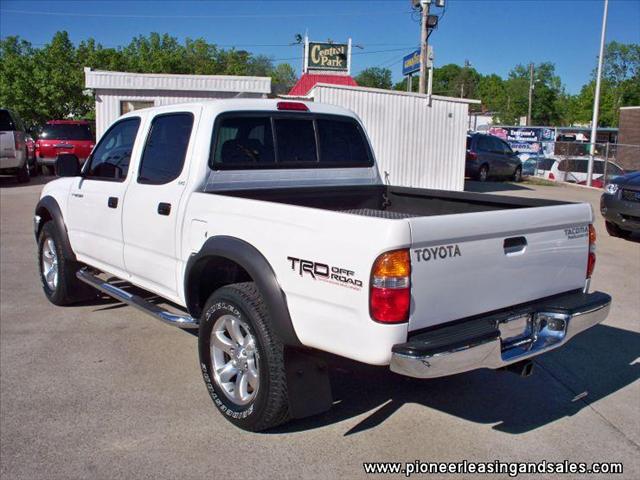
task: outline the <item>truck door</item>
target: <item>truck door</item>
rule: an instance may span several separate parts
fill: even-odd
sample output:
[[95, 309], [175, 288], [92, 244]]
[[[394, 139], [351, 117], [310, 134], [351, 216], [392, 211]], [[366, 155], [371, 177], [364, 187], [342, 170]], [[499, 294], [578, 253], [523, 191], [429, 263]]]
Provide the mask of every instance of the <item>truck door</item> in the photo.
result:
[[124, 254], [125, 266], [133, 281], [137, 279], [171, 298], [176, 296], [177, 289], [177, 254], [180, 250], [181, 228], [177, 221], [180, 216], [181, 200], [184, 193], [188, 174], [189, 158], [192, 152], [191, 139], [195, 132], [194, 120], [199, 117], [199, 107], [185, 107], [185, 111], [157, 114], [152, 120], [137, 171], [127, 191], [123, 216]]
[[129, 164], [134, 149], [139, 147], [140, 141], [136, 141], [141, 121], [139, 117], [129, 117], [116, 123], [105, 133], [85, 165], [82, 176], [76, 180], [70, 191], [66, 221], [70, 240], [77, 255], [89, 259], [96, 267], [111, 271], [124, 269], [123, 252], [122, 207], [124, 193], [130, 181]]

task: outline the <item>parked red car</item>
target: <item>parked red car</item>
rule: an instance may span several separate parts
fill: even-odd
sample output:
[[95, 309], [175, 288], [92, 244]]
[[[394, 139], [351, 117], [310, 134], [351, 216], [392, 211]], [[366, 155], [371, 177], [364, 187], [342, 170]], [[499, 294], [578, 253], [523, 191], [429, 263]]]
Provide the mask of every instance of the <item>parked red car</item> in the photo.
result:
[[46, 123], [36, 142], [36, 152], [37, 162], [45, 174], [49, 170], [53, 171], [53, 166], [58, 155], [65, 153], [76, 155], [82, 164], [90, 154], [95, 142], [93, 134], [88, 121], [66, 120], [51, 120]]

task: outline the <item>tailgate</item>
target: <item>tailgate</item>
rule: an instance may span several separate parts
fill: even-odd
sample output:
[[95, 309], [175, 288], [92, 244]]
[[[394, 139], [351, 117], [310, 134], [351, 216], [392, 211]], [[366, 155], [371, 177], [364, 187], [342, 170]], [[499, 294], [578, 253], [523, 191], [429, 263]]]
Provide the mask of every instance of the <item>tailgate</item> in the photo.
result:
[[411, 230], [412, 294], [413, 299], [408, 330], [415, 330], [499, 309], [584, 287], [588, 252], [588, 224], [592, 222], [593, 215], [589, 204], [569, 204], [563, 205], [513, 209], [452, 215], [413, 218], [409, 220]]

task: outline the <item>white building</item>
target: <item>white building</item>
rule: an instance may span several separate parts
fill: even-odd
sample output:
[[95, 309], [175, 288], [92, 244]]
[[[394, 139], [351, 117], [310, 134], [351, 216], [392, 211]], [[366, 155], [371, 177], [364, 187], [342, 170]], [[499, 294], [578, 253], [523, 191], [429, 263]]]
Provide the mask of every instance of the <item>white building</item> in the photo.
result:
[[467, 132], [469, 124], [469, 104], [479, 104], [481, 101], [432, 95], [430, 101], [428, 95], [408, 92], [359, 87], [324, 84], [318, 83], [312, 88], [307, 97], [316, 101], [340, 106], [354, 111], [361, 119], [371, 140], [382, 178], [391, 184], [413, 187], [463, 191]]
[[239, 97], [250, 98], [262, 98], [271, 93], [271, 79], [266, 77], [207, 75], [147, 74], [93, 70], [85, 66], [85, 88], [94, 90], [96, 103], [96, 135], [98, 140], [110, 124], [121, 115], [135, 109], [210, 99]]

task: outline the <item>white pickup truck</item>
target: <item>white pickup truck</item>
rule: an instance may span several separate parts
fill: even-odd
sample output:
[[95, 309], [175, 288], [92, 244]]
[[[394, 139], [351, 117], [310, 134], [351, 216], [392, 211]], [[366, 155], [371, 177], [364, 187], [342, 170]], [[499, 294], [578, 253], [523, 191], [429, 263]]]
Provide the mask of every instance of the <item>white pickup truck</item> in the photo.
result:
[[[433, 378], [481, 368], [509, 368], [528, 375], [532, 357], [560, 346], [580, 332], [605, 319], [612, 299], [602, 292], [587, 293], [595, 261], [595, 236], [590, 205], [383, 185], [364, 129], [354, 112], [318, 103], [238, 99], [168, 106], [135, 111], [121, 117], [106, 131], [81, 170], [76, 157], [61, 154], [55, 167], [60, 178], [45, 185], [34, 218], [42, 283], [47, 299], [59, 306], [96, 296], [96, 289], [178, 327], [199, 329], [199, 359], [204, 380], [216, 407], [235, 425], [254, 432], [328, 409], [332, 403], [329, 377], [320, 350], [374, 365], [389, 365], [393, 372], [419, 378]], [[164, 299], [166, 306], [129, 291], [127, 284]]]

